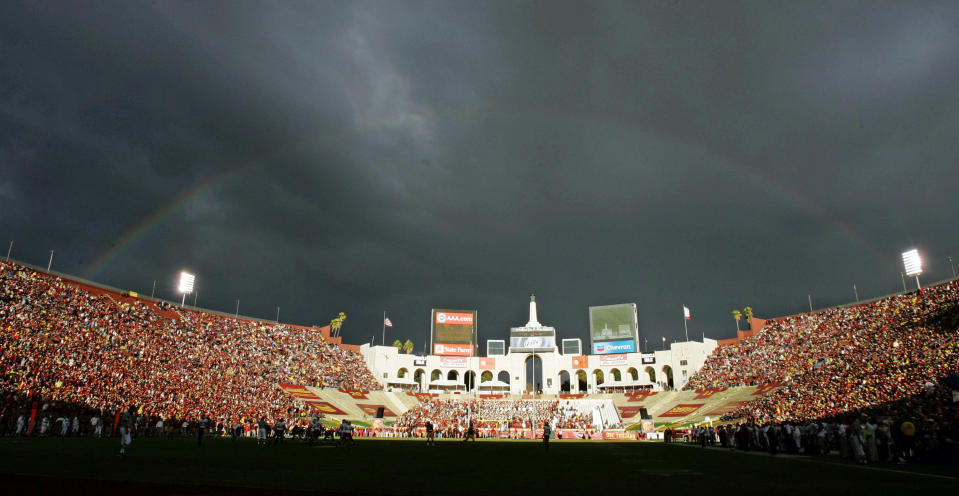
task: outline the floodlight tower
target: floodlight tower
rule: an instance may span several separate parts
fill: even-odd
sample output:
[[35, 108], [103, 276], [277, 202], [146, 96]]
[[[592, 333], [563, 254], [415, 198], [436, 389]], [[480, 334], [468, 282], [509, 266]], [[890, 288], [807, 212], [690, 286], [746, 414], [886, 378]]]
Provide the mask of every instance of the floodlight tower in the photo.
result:
[[182, 293], [181, 306], [182, 308], [185, 303], [185, 298], [186, 294], [193, 292], [195, 277], [195, 275], [188, 273], [184, 271], [181, 271], [180, 276], [178, 291]]
[[919, 276], [922, 272], [922, 262], [917, 249], [913, 249], [902, 253], [902, 257], [906, 275], [910, 276], [915, 276], [917, 285], [917, 289], [921, 289], [919, 278]]

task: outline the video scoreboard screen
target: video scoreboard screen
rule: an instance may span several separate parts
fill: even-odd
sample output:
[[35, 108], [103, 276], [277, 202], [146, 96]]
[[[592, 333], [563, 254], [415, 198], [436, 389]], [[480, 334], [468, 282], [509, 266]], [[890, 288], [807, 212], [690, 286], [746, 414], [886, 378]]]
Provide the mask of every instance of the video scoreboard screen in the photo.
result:
[[473, 310], [459, 310], [433, 309], [431, 321], [432, 351], [434, 355], [445, 356], [473, 356], [476, 343], [476, 320], [477, 312]]
[[624, 353], [630, 353], [638, 351], [638, 334], [637, 307], [635, 303], [589, 307], [591, 347], [593, 354]]

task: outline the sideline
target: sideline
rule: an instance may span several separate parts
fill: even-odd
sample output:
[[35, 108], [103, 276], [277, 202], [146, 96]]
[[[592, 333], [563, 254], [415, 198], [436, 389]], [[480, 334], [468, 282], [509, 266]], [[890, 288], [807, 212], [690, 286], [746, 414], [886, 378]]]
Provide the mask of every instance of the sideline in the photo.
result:
[[[873, 466], [830, 461], [825, 460], [805, 455], [798, 455], [781, 453], [774, 456], [777, 458], [789, 459], [811, 463], [837, 466], [883, 472], [912, 475], [923, 477], [939, 478], [949, 480], [959, 480], [959, 477], [939, 474], [930, 473]], [[774, 457], [765, 451], [753, 450], [746, 452], [736, 450], [735, 453], [746, 455]], [[700, 449], [704, 449], [697, 444], [677, 443], [661, 443], [665, 445], [681, 446]], [[706, 447], [706, 449], [723, 452], [730, 452], [729, 448], [713, 447]]]

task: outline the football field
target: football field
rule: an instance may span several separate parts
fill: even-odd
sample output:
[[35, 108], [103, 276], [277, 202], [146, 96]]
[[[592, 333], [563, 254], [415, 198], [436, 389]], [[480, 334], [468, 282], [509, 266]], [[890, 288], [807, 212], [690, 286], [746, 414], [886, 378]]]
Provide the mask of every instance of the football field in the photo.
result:
[[690, 494], [888, 494], [901, 491], [924, 494], [928, 491], [959, 489], [959, 469], [945, 466], [880, 464], [861, 467], [833, 457], [813, 458], [731, 452], [719, 449], [657, 443], [623, 442], [553, 441], [548, 453], [538, 441], [481, 441], [465, 445], [460, 441], [440, 439], [435, 447], [426, 446], [423, 440], [359, 439], [352, 448], [324, 444], [312, 446], [289, 440], [283, 445], [263, 447], [250, 440], [206, 439], [200, 448], [190, 439], [135, 439], [126, 456], [119, 458], [117, 439], [46, 438], [38, 439], [4, 438], [0, 440], [0, 485], [6, 494], [48, 493], [83, 494], [267, 494], [290, 493], [352, 494], [451, 494], [463, 495], [540, 494], [594, 495], [600, 491], [621, 494], [662, 492], [669, 495]]

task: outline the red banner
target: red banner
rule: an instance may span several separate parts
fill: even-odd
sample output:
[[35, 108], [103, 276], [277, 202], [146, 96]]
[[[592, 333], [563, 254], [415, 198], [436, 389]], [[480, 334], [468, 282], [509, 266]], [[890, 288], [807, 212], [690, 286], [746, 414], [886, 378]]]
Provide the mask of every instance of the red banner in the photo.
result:
[[407, 395], [417, 398], [417, 400], [421, 402], [428, 401], [433, 397], [437, 397], [439, 395], [435, 393], [421, 393], [407, 392]]
[[623, 419], [630, 418], [634, 417], [640, 413], [640, 410], [644, 407], [640, 406], [617, 406], [621, 416]]
[[729, 388], [722, 387], [724, 388], [714, 388], [698, 389], [694, 391], [698, 394], [694, 399], [708, 399], [713, 395], [720, 392], [727, 390]]
[[735, 401], [727, 403], [721, 407], [706, 414], [711, 417], [715, 416], [719, 417], [728, 413], [729, 413], [738, 408], [749, 403], [749, 401]]
[[379, 408], [383, 408], [384, 412], [383, 414], [384, 418], [387, 417], [398, 417], [394, 413], [383, 405], [365, 404], [357, 404], [356, 406], [363, 410], [368, 416], [375, 417], [377, 413]]
[[319, 400], [321, 398], [304, 386], [288, 384], [280, 384], [279, 386], [288, 393], [302, 400]]
[[339, 388], [338, 390], [349, 395], [355, 399], [368, 399], [367, 395], [370, 391], [363, 390], [351, 389]]
[[638, 402], [643, 401], [647, 398], [656, 394], [658, 392], [648, 391], [636, 391], [624, 393], [629, 398], [628, 402]]
[[588, 356], [572, 356], [572, 368], [577, 369], [583, 369], [588, 368]]
[[322, 401], [318, 401], [306, 400], [307, 404], [314, 410], [325, 414], [334, 415], [346, 415], [346, 413], [338, 408], [327, 402]]
[[763, 384], [758, 386], [755, 392], [753, 392], [753, 396], [761, 395], [771, 391], [781, 386], [781, 384], [777, 383], [770, 383], [768, 384]]
[[578, 393], [576, 394], [561, 394], [560, 393], [559, 398], [564, 399], [573, 399], [582, 398], [586, 395], [583, 393]]
[[684, 417], [693, 413], [704, 405], [704, 403], [700, 403], [698, 404], [677, 404], [669, 410], [659, 415], [659, 417]]
[[479, 360], [479, 368], [482, 370], [491, 370], [495, 368], [495, 359], [491, 357], [481, 357]]

